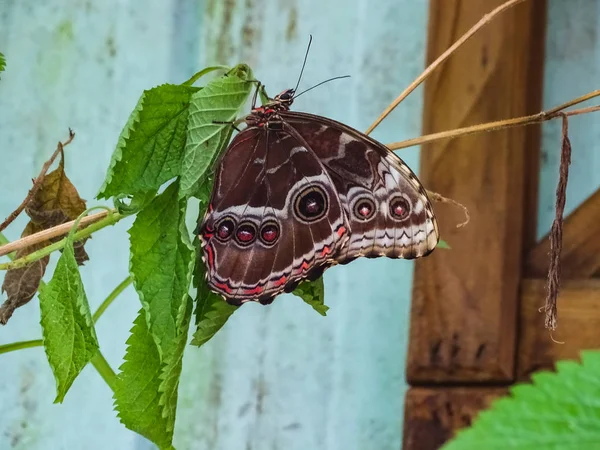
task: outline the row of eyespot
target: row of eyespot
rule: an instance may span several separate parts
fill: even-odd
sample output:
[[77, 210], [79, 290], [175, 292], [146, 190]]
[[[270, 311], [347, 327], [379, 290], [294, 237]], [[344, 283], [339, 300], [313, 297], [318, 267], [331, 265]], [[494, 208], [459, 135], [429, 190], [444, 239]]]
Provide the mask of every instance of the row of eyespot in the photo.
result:
[[[366, 221], [373, 217], [376, 207], [372, 200], [366, 198], [356, 201], [354, 208], [354, 214], [359, 220]], [[407, 218], [410, 211], [410, 207], [408, 201], [402, 197], [395, 197], [390, 203], [390, 214], [398, 220], [403, 220]]]
[[[216, 228], [216, 237], [223, 242], [228, 241], [234, 233], [234, 228], [236, 241], [241, 245], [248, 245], [254, 242], [257, 236], [257, 230], [255, 225], [251, 222], [242, 222], [236, 227], [234, 221], [229, 216], [220, 221]], [[276, 222], [272, 221], [268, 221], [261, 226], [258, 235], [262, 243], [268, 246], [273, 245], [277, 240], [279, 236], [279, 228]], [[368, 220], [374, 215], [375, 209], [374, 203], [369, 199], [364, 199], [357, 202], [354, 208], [354, 212], [357, 217], [363, 220]], [[401, 197], [393, 200], [390, 206], [390, 212], [396, 219], [403, 220], [408, 216], [409, 208], [407, 201]]]
[[[230, 217], [226, 217], [217, 224], [215, 236], [222, 242], [228, 241], [234, 234], [234, 229], [236, 242], [241, 245], [249, 245], [255, 241], [257, 236], [257, 230], [255, 225], [251, 222], [246, 221], [241, 223], [236, 227], [234, 221]], [[268, 221], [261, 226], [258, 235], [262, 243], [268, 246], [273, 245], [277, 240], [279, 236], [279, 227], [274, 221]]]

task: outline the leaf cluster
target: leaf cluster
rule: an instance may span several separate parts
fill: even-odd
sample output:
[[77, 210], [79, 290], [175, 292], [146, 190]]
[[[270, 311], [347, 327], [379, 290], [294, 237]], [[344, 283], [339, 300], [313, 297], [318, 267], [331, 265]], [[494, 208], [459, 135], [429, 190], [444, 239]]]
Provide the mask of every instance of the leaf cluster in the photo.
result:
[[[125, 426], [145, 436], [162, 448], [171, 448], [175, 422], [179, 379], [193, 315], [195, 326], [191, 343], [199, 347], [212, 338], [238, 308], [227, 303], [207, 287], [197, 236], [192, 240], [185, 223], [189, 202], [199, 202], [199, 221], [203, 218], [211, 193], [215, 162], [230, 140], [233, 126], [256, 83], [249, 67], [242, 63], [199, 88], [191, 84], [202, 75], [222, 67], [208, 68], [181, 85], [166, 84], [144, 91], [120, 134], [105, 178], [97, 197], [101, 199], [112, 199], [120, 216], [136, 215], [130, 230], [130, 279], [140, 299], [140, 309], [132, 327], [123, 364], [116, 375], [108, 367], [104, 374], [114, 391], [115, 409]], [[26, 265], [8, 270], [3, 287], [8, 294], [5, 311], [27, 303], [39, 289], [43, 344], [57, 383], [57, 402], [63, 401], [68, 390], [85, 365], [91, 362], [101, 371], [96, 359], [101, 357], [93, 321], [102, 313], [91, 314], [78, 266], [88, 259], [81, 241], [75, 240], [75, 225], [66, 241], [52, 279], [46, 286], [42, 280], [50, 255], [45, 255]], [[59, 167], [46, 175], [25, 210], [31, 219], [24, 232], [24, 236], [82, 217], [89, 212], [65, 173], [63, 154]], [[294, 292], [321, 314], [325, 315], [323, 284], [321, 280], [314, 283], [303, 282]], [[17, 253], [16, 258], [34, 254], [56, 240], [49, 240]], [[192, 284], [196, 294], [190, 295]]]

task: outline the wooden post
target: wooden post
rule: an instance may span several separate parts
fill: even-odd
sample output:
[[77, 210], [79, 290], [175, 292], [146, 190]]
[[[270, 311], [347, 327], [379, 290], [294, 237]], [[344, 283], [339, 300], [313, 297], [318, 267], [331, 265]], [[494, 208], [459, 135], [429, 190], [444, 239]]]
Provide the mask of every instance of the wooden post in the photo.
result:
[[456, 429], [469, 426], [474, 418], [481, 409], [487, 407], [495, 399], [507, 393], [507, 388], [482, 388], [478, 389], [477, 395], [473, 395], [472, 388], [447, 388], [442, 390], [434, 388], [413, 388], [408, 391], [406, 398], [406, 407], [411, 413], [404, 422], [403, 443], [403, 449], [439, 449], [441, 445], [451, 437]]
[[[452, 251], [437, 250], [429, 257], [417, 262], [412, 305], [407, 375], [411, 388], [405, 411], [406, 427], [422, 416], [411, 397], [439, 398], [430, 402], [437, 404], [443, 399], [449, 409], [463, 410], [467, 401], [471, 415], [487, 402], [490, 389], [476, 385], [508, 386], [515, 378], [516, 341], [521, 267], [526, 251], [534, 246], [537, 178], [539, 161], [539, 127], [530, 127], [479, 135], [423, 146], [420, 178], [427, 188], [466, 204], [472, 219], [466, 228], [455, 228], [463, 219], [461, 211], [445, 204], [435, 206], [441, 229], [441, 237], [451, 245]], [[541, 110], [541, 97], [545, 19], [545, 0], [531, 0], [514, 7], [498, 17], [465, 45], [425, 85], [424, 134], [533, 113]], [[433, 60], [474, 24], [503, 0], [470, 1], [448, 0], [430, 0], [428, 60]], [[421, 422], [420, 431], [410, 430], [410, 439], [405, 439], [405, 450], [439, 448], [426, 443], [426, 435], [443, 426], [434, 414], [425, 427]], [[454, 420], [438, 431], [448, 438], [460, 424]], [[461, 386], [461, 395], [453, 395], [454, 389], [440, 386]]]

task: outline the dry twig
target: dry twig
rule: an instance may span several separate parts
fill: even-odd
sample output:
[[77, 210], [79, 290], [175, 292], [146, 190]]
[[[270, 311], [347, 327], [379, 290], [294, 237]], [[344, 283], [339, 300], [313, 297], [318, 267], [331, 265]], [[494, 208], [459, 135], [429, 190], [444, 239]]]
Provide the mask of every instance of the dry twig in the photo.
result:
[[464, 221], [456, 225], [457, 228], [461, 228], [465, 226], [469, 223], [470, 219], [470, 215], [468, 209], [462, 204], [452, 199], [447, 198], [436, 192], [431, 191], [427, 190], [428, 195], [432, 201], [442, 203], [451, 204], [459, 208], [463, 211], [465, 217]]
[[47, 172], [55, 160], [63, 151], [65, 146], [69, 145], [75, 137], [75, 133], [69, 128], [69, 138], [63, 143], [59, 142], [55, 151], [52, 155], [49, 160], [46, 161], [42, 167], [40, 174], [33, 181], [33, 186], [29, 191], [22, 203], [12, 212], [0, 226], [0, 232], [4, 231], [21, 213], [24, 210], [40, 188]]
[[492, 122], [435, 133], [403, 141], [392, 143], [385, 145], [391, 150], [396, 150], [438, 141], [446, 139], [450, 139], [484, 132], [488, 132], [540, 123], [568, 115], [568, 117], [600, 111], [600, 106], [594, 106], [563, 112], [563, 110], [569, 107], [600, 96], [600, 90], [596, 90], [558, 106], [548, 111], [543, 111], [533, 115], [518, 118], [501, 120]]
[[401, 102], [423, 82], [430, 76], [432, 72], [436, 69], [460, 47], [483, 27], [492, 21], [497, 15], [526, 0], [509, 0], [496, 8], [487, 14], [441, 55], [422, 72], [382, 113], [367, 130], [364, 134], [370, 134]]
[[[3, 256], [15, 251], [29, 247], [38, 243], [46, 241], [50, 239], [68, 234], [75, 222], [74, 220], [59, 225], [22, 238], [4, 245], [0, 246], [0, 256]], [[106, 217], [111, 212], [105, 211], [101, 211], [101, 212], [89, 215], [81, 219], [79, 225], [79, 229], [85, 228], [85, 227]]]
[[556, 195], [555, 216], [549, 237], [550, 241], [550, 264], [548, 273], [547, 290], [547, 295], [544, 310], [546, 315], [545, 320], [545, 327], [553, 331], [556, 329], [557, 321], [557, 298], [559, 293], [561, 277], [560, 257], [562, 248], [563, 216], [566, 200], [566, 193], [569, 171], [569, 167], [571, 160], [571, 144], [568, 135], [568, 119], [566, 114], [563, 114], [562, 131], [561, 157], [559, 173], [559, 181], [557, 186]]

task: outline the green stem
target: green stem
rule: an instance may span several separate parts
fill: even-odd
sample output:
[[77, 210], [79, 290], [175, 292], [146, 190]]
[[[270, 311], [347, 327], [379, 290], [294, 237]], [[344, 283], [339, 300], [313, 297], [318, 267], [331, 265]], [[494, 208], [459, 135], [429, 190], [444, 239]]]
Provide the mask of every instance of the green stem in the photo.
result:
[[117, 381], [117, 376], [99, 349], [95, 356], [91, 359], [91, 363], [113, 392], [115, 392]]
[[16, 342], [8, 344], [0, 345], [0, 354], [7, 353], [18, 350], [30, 348], [39, 347], [43, 345], [43, 341], [40, 339], [35, 340], [25, 341]]
[[[91, 359], [91, 363], [114, 393], [117, 381], [117, 376], [99, 349], [95, 356]], [[0, 354], [6, 353], [22, 349], [44, 346], [42, 340], [38, 339], [39, 340], [22, 341], [4, 345], [0, 345]]]
[[101, 316], [116, 298], [125, 289], [133, 282], [132, 276], [129, 276], [118, 285], [106, 298], [98, 308], [93, 315], [93, 320], [95, 324]]
[[110, 208], [102, 205], [101, 206], [97, 206], [89, 208], [82, 212], [75, 220], [66, 238], [68, 240], [72, 243], [74, 242], [74, 237], [77, 232], [80, 223], [83, 218], [93, 211], [101, 209], [107, 212], [108, 214], [107, 218], [111, 217], [112, 212], [114, 211]]
[[[131, 284], [133, 280], [131, 276], [121, 282], [107, 297], [93, 315], [93, 320], [95, 324], [110, 305], [123, 290]], [[38, 347], [43, 345], [43, 341], [40, 339], [37, 340], [21, 341], [8, 344], [0, 345], [0, 354], [28, 348]]]
[[[10, 243], [10, 241], [4, 234], [0, 232], [0, 246]], [[15, 258], [16, 252], [12, 252], [5, 256], [7, 256], [12, 262]]]
[[[0, 270], [8, 270], [25, 266], [46, 256], [57, 250], [64, 248], [68, 238], [65, 238], [60, 241], [13, 261], [1, 264], [0, 265]], [[74, 234], [73, 241], [77, 241], [87, 237], [99, 230], [108, 226], [113, 225], [124, 217], [116, 211], [103, 219], [90, 225]]]
[[[117, 377], [115, 373], [99, 350], [98, 353], [92, 358], [91, 362], [101, 376], [114, 392]], [[93, 315], [94, 324], [118, 296], [126, 288], [132, 283], [133, 279], [130, 275], [118, 285], [105, 299]], [[43, 346], [43, 341], [39, 339], [37, 340], [23, 341], [2, 345], [0, 345], [0, 354], [6, 353], [23, 349]]]
[[219, 70], [228, 71], [230, 70], [230, 67], [222, 65], [218, 65], [214, 66], [211, 66], [206, 68], [201, 71], [200, 71], [195, 74], [189, 79], [183, 83], [181, 84], [184, 85], [190, 86], [192, 85], [199, 79], [203, 76], [213, 71]]

